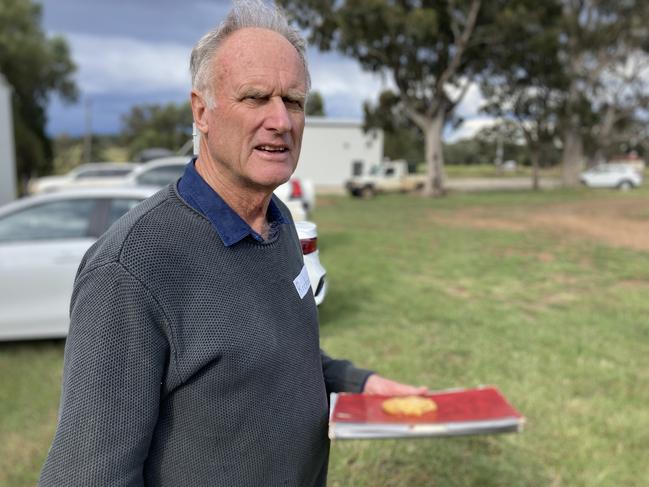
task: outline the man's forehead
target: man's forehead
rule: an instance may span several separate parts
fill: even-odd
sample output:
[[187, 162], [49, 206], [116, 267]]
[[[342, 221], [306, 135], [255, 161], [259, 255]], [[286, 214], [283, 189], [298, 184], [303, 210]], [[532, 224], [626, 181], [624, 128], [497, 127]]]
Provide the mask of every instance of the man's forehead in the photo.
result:
[[236, 31], [226, 38], [216, 52], [213, 61], [215, 65], [217, 76], [226, 75], [239, 70], [253, 73], [257, 67], [259, 71], [265, 69], [292, 72], [296, 74], [305, 76], [303, 63], [295, 47], [282, 35], [271, 30], [259, 28], [245, 28]]

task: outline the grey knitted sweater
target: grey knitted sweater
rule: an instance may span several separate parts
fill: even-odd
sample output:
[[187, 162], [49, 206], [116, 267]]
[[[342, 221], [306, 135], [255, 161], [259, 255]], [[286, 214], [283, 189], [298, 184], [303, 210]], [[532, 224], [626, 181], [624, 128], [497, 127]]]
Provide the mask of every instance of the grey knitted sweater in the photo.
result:
[[41, 475], [41, 486], [298, 486], [325, 485], [328, 454], [327, 425], [327, 392], [359, 390], [368, 373], [345, 361], [332, 360], [320, 351], [316, 307], [310, 290], [302, 300], [293, 282], [303, 265], [300, 245], [293, 225], [283, 225], [271, 240], [260, 243], [249, 237], [228, 249], [208, 221], [184, 202], [171, 185], [128, 213], [88, 251], [79, 269], [72, 298], [70, 332], [66, 345], [62, 394], [57, 431]]

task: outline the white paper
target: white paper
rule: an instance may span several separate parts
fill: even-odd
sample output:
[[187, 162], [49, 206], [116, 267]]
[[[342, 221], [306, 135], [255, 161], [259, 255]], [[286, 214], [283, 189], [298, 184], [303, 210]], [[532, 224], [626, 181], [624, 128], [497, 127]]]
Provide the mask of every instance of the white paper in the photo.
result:
[[299, 274], [294, 280], [293, 282], [298, 293], [302, 300], [310, 288], [310, 284], [308, 272], [306, 266], [304, 266]]

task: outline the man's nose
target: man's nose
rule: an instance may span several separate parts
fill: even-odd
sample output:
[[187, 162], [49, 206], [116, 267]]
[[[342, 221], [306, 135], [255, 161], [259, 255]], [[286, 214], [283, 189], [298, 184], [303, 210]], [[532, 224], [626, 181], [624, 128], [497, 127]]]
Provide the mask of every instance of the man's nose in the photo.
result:
[[292, 127], [292, 123], [290, 115], [282, 97], [272, 97], [267, 106], [267, 112], [264, 126], [269, 130], [275, 131], [279, 133], [285, 133], [290, 131]]

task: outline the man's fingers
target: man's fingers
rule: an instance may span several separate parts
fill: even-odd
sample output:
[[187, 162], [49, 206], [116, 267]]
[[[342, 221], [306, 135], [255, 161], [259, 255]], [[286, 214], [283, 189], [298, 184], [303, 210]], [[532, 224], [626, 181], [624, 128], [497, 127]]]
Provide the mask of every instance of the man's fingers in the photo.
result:
[[393, 381], [375, 374], [368, 378], [363, 392], [369, 394], [396, 395], [413, 395], [424, 394], [428, 392], [428, 388], [424, 386], [414, 386]]

